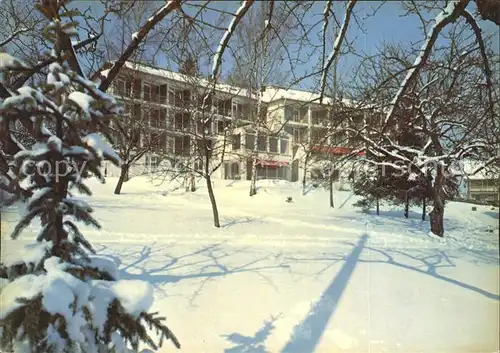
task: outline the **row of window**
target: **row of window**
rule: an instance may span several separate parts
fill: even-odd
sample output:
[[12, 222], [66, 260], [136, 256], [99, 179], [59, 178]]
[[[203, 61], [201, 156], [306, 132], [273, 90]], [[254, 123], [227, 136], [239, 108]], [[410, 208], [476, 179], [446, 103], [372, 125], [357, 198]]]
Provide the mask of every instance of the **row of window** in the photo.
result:
[[[286, 166], [277, 167], [257, 166], [257, 179], [270, 179], [289, 180], [290, 172], [290, 168]], [[236, 180], [240, 180], [242, 178], [242, 174], [240, 170], [240, 162], [225, 162], [224, 165], [224, 179]], [[251, 178], [250, 177], [250, 173], [247, 173], [247, 179]]]
[[177, 89], [168, 85], [157, 85], [150, 83], [143, 82], [139, 79], [134, 79], [126, 80], [121, 78], [114, 81], [114, 92], [117, 96], [137, 99], [141, 99], [145, 101], [187, 108], [191, 106], [201, 109], [204, 103], [209, 106], [212, 113], [231, 117], [242, 118], [256, 113], [256, 106], [248, 104], [245, 105], [233, 99], [213, 99], [210, 97], [204, 102], [205, 97], [202, 91], [196, 98], [191, 89]]
[[[285, 120], [290, 121], [302, 123], [308, 123], [308, 107], [300, 107], [286, 106], [285, 109]], [[323, 124], [328, 118], [328, 110], [313, 110], [311, 113], [312, 124]]]
[[[167, 108], [154, 107], [150, 107], [141, 111], [141, 105], [137, 104], [131, 105], [130, 104], [126, 105], [126, 112], [132, 115], [131, 122], [139, 122], [144, 121], [147, 125], [148, 121], [150, 127], [164, 129], [171, 129], [177, 131], [190, 131], [195, 128], [195, 126], [191, 126], [192, 122], [191, 114], [187, 112], [176, 112], [169, 114]], [[196, 130], [199, 134], [204, 132], [208, 135], [216, 133], [223, 133], [229, 123], [228, 121], [219, 120], [212, 127], [212, 124], [208, 124], [204, 125], [200, 119], [196, 124]]]
[[[257, 150], [260, 152], [287, 154], [289, 153], [289, 142], [288, 138], [282, 137], [271, 136], [262, 134], [259, 134], [257, 142]], [[244, 149], [254, 150], [256, 135], [252, 134], [244, 134]], [[241, 134], [234, 134], [232, 137], [232, 150], [235, 151], [242, 149], [242, 141]]]
[[469, 180], [469, 187], [471, 190], [482, 191], [494, 191], [498, 190], [499, 183], [497, 180], [491, 179], [472, 179], [474, 180]]

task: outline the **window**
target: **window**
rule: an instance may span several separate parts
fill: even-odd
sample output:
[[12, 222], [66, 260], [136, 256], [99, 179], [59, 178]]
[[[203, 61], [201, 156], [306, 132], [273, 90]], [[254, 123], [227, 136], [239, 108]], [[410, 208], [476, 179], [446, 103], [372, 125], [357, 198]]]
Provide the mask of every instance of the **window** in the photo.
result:
[[166, 104], [167, 94], [167, 85], [163, 85], [159, 86], [158, 98], [158, 102], [162, 104]]
[[127, 119], [131, 120], [133, 116], [133, 105], [129, 104], [125, 104], [125, 109], [124, 114]]
[[159, 128], [160, 126], [160, 110], [155, 108], [152, 108], [150, 111], [150, 126], [154, 128]]
[[232, 117], [240, 118], [242, 114], [242, 107], [240, 103], [236, 101], [233, 101], [232, 104]]
[[182, 136], [180, 137], [175, 137], [174, 142], [174, 153], [177, 155], [189, 155], [190, 143], [190, 137], [188, 136]]
[[258, 151], [265, 152], [267, 151], [267, 136], [258, 135]]
[[191, 93], [189, 89], [184, 89], [186, 90], [176, 90], [175, 93], [175, 102], [174, 104], [179, 107], [185, 107], [190, 103], [191, 97]]
[[141, 106], [138, 104], [134, 104], [132, 118], [135, 121], [141, 121], [142, 119], [142, 115]]
[[205, 152], [208, 151], [208, 154], [211, 155], [212, 153], [213, 146], [212, 145], [212, 140], [206, 140], [198, 139], [197, 142], [198, 151], [203, 155], [205, 155]]
[[133, 130], [132, 130], [130, 135], [131, 141], [131, 143], [133, 146], [140, 147], [140, 138], [141, 136], [140, 131], [139, 129], [135, 129]]
[[141, 83], [142, 83], [140, 79], [135, 79], [133, 80], [128, 80], [126, 81], [127, 93], [130, 92], [132, 93], [132, 97], [138, 99], [142, 98], [141, 97]]
[[114, 84], [115, 94], [121, 96], [127, 96], [126, 93], [126, 83], [124, 79], [117, 79]]
[[150, 84], [146, 84], [145, 82], [143, 90], [144, 91], [143, 100], [146, 101], [151, 101], [152, 95], [152, 88]]
[[175, 116], [175, 130], [181, 131], [184, 130], [188, 130], [189, 128], [190, 121], [190, 117], [189, 113], [176, 113]]
[[253, 150], [255, 141], [255, 135], [251, 135], [247, 134], [246, 136], [245, 134], [245, 145], [246, 149], [250, 149]]
[[189, 104], [189, 103], [191, 100], [191, 93], [189, 89], [187, 89], [182, 91], [182, 100], [184, 105]]
[[307, 140], [307, 129], [294, 128], [292, 131], [292, 134], [294, 143], [305, 143]]
[[316, 129], [318, 130], [313, 130], [312, 137], [313, 142], [316, 143], [324, 143], [327, 135], [327, 130], [325, 129]]
[[229, 123], [221, 120], [217, 122], [217, 130], [219, 134], [223, 134], [225, 130], [229, 125]]
[[263, 107], [265, 106], [261, 107], [261, 114], [260, 118], [263, 123], [267, 122], [267, 107]]
[[152, 156], [146, 155], [145, 162], [147, 168], [154, 171], [155, 170], [157, 169], [160, 163], [160, 159], [159, 156]]
[[278, 153], [278, 138], [274, 137], [270, 137], [269, 140], [269, 152], [274, 153]]
[[166, 109], [162, 108], [160, 108], [159, 111], [159, 127], [162, 128], [167, 128], [167, 113]]
[[226, 162], [228, 163], [224, 163], [224, 178], [227, 179], [240, 179], [239, 167], [239, 163], [237, 162]]
[[174, 106], [176, 102], [175, 101], [175, 92], [173, 88], [168, 87], [168, 104]]
[[284, 138], [281, 138], [280, 142], [280, 146], [281, 154], [288, 154], [288, 139]]
[[278, 170], [278, 179], [283, 180], [288, 180], [288, 167], [279, 167]]
[[291, 118], [292, 121], [299, 122], [299, 110], [295, 108], [290, 108], [290, 112]]
[[323, 117], [321, 111], [312, 111], [312, 124], [320, 124]]
[[[205, 93], [201, 94], [199, 94], [198, 102], [198, 106], [200, 109], [204, 106], [203, 105], [205, 98]], [[206, 111], [210, 111], [210, 108], [212, 104], [212, 94], [209, 94], [206, 101]]]
[[159, 86], [157, 85], [152, 85], [151, 88], [151, 101], [154, 102], [159, 102]]
[[232, 135], [232, 150], [239, 150], [241, 147], [241, 134], [236, 134]]
[[151, 149], [154, 151], [162, 151], [165, 149], [166, 143], [166, 139], [164, 134], [154, 133], [150, 135], [150, 139]]
[[257, 166], [257, 179], [266, 179], [267, 175], [266, 170], [267, 168], [259, 166]]
[[270, 179], [276, 179], [278, 176], [278, 168], [267, 168], [267, 178]]
[[218, 101], [217, 105], [218, 107], [218, 114], [225, 116], [231, 116], [231, 107], [232, 107], [231, 103], [231, 99], [227, 100], [222, 100]]

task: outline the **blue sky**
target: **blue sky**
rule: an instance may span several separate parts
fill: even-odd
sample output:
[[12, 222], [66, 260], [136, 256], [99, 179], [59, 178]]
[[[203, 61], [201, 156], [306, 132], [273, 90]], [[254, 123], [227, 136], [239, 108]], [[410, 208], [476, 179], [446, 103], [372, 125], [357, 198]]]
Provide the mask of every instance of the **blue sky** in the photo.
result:
[[[416, 15], [402, 16], [404, 12], [400, 1], [388, 1], [379, 8], [376, 15], [366, 18], [375, 9], [379, 7], [381, 3], [377, 1], [361, 1], [355, 6], [359, 18], [363, 19], [364, 31], [360, 29], [357, 23], [353, 21], [349, 25], [348, 37], [353, 43], [356, 51], [371, 55], [376, 54], [378, 46], [385, 42], [401, 43], [406, 46], [413, 46], [419, 48], [424, 37], [424, 33], [419, 27], [420, 23]], [[338, 71], [341, 80], [350, 80], [355, 68], [359, 62], [359, 58], [350, 55], [340, 57]], [[493, 42], [493, 50], [499, 54], [499, 29], [494, 23], [487, 21], [480, 21], [479, 24], [485, 34], [491, 34], [495, 35]], [[319, 57], [305, 52], [300, 55], [309, 58], [308, 62], [296, 68], [297, 75], [301, 75], [312, 70], [314, 66], [318, 64]], [[317, 1], [306, 21], [313, 23], [321, 18], [324, 5], [324, 1]], [[217, 1], [213, 6], [233, 12], [240, 6], [240, 1]], [[79, 1], [73, 3], [80, 9], [91, 6], [96, 13], [102, 11], [97, 2]], [[345, 6], [345, 1], [336, 1], [334, 10], [338, 15], [338, 19], [342, 22]], [[225, 61], [222, 72], [226, 75], [231, 68], [229, 55], [224, 56]], [[214, 23], [219, 19], [219, 15], [213, 12], [206, 15], [205, 20]], [[315, 85], [317, 78], [304, 81], [302, 87], [309, 88]], [[157, 62], [158, 66], [169, 66], [168, 61], [161, 57]], [[475, 12], [475, 2], [470, 5], [470, 12]], [[312, 43], [319, 43], [317, 38], [311, 37]], [[162, 1], [158, 1], [158, 7], [165, 3]], [[113, 28], [108, 28], [108, 34], [112, 33]], [[282, 67], [287, 71], [287, 66], [285, 62]], [[229, 22], [229, 17], [225, 19], [225, 23]], [[321, 30], [321, 26], [317, 26], [317, 31]], [[257, 2], [252, 6], [259, 6]]]

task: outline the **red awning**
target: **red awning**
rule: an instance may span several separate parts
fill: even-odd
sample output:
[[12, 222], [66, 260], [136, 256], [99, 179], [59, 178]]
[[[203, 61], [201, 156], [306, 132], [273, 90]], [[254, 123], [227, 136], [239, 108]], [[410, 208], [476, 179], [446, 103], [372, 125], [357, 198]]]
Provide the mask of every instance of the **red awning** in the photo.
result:
[[[355, 149], [344, 147], [339, 147], [319, 146], [312, 146], [312, 151], [320, 152], [328, 154], [339, 155], [346, 155], [353, 152], [354, 150]], [[360, 152], [355, 155], [359, 156], [363, 156], [365, 152]]]
[[265, 167], [273, 167], [275, 168], [283, 166], [286, 166], [290, 163], [286, 162], [280, 161], [267, 160], [257, 159], [256, 165], [259, 165]]

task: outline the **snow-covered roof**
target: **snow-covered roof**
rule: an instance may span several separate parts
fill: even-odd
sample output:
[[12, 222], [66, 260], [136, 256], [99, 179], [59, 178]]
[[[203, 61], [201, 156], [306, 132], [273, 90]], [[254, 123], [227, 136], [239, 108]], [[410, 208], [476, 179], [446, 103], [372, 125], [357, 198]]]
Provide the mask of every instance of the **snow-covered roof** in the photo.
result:
[[482, 163], [477, 161], [466, 160], [459, 162], [460, 166], [458, 169], [458, 174], [464, 175], [467, 179], [476, 180], [492, 179], [496, 179], [500, 177], [500, 172], [492, 170], [492, 168], [484, 168], [477, 172], [474, 171], [478, 170], [482, 165]]
[[[265, 91], [263, 95], [263, 102], [270, 102], [281, 99], [294, 100], [300, 102], [314, 102], [319, 104], [320, 100], [320, 94], [302, 90], [281, 88], [279, 87], [267, 86]], [[332, 97], [324, 96], [323, 99], [323, 104], [332, 104], [334, 101]], [[352, 105], [354, 103], [352, 101], [344, 98], [341, 103], [348, 105]]]
[[[262, 101], [266, 103], [282, 99], [293, 100], [299, 102], [310, 102], [319, 103], [320, 94], [302, 90], [290, 89], [286, 89], [281, 87], [267, 86], [262, 97]], [[124, 67], [150, 75], [173, 81], [185, 83], [193, 83], [193, 78], [187, 75], [160, 68], [150, 66], [129, 61], [125, 63]], [[256, 94], [251, 95], [248, 90], [237, 86], [220, 83], [215, 86], [217, 91], [222, 92], [241, 97], [257, 99]], [[209, 80], [205, 78], [196, 78], [196, 85], [207, 88], [210, 84]], [[333, 97], [324, 96], [323, 101], [324, 104], [333, 104]], [[342, 99], [342, 103], [348, 105], [354, 105], [353, 101], [346, 99]], [[103, 70], [101, 74], [105, 77], [109, 70]]]
[[[128, 61], [124, 65], [123, 67], [163, 79], [189, 84], [195, 84], [201, 88], [205, 87], [209, 87], [210, 83], [208, 79], [204, 78], [194, 78], [190, 76], [168, 70]], [[238, 96], [243, 97], [249, 97], [247, 90], [243, 88], [224, 84], [216, 84], [216, 91]], [[109, 70], [105, 70], [102, 72], [102, 76], [106, 76]], [[196, 83], [192, 81], [196, 79]]]

